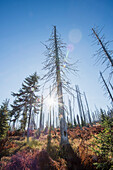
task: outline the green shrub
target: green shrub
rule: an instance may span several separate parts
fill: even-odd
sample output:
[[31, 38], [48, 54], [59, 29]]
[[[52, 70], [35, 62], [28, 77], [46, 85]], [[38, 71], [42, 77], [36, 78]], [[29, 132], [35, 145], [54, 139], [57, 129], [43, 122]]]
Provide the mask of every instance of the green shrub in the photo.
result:
[[9, 119], [8, 104], [9, 102], [6, 98], [5, 102], [3, 102], [0, 108], [0, 141], [4, 139], [6, 137], [9, 127], [8, 123]]
[[92, 149], [99, 158], [100, 156], [100, 160], [96, 163], [93, 164], [97, 166], [96, 167], [97, 169], [106, 170], [112, 170], [113, 166], [113, 118], [111, 118], [107, 115], [102, 112], [101, 117], [101, 126], [104, 128], [101, 133], [100, 132], [96, 138], [94, 135], [95, 141], [94, 139], [93, 145], [97, 146], [95, 147], [97, 148], [92, 148]]
[[29, 144], [30, 147], [33, 148], [39, 147], [41, 144], [38, 140], [34, 140], [34, 139], [30, 141]]

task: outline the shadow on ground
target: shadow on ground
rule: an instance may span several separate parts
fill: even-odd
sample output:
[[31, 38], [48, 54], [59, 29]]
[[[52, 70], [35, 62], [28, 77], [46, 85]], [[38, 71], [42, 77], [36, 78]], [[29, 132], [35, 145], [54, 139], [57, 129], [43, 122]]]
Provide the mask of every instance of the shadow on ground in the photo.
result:
[[90, 163], [86, 165], [85, 163], [85, 166], [82, 162], [81, 164], [81, 159], [75, 151], [74, 153], [74, 151], [70, 144], [66, 144], [61, 146], [58, 148], [51, 143], [51, 135], [49, 132], [47, 140], [47, 151], [50, 157], [54, 160], [58, 162], [60, 162], [60, 169], [77, 170], [95, 170], [94, 166], [90, 164]]

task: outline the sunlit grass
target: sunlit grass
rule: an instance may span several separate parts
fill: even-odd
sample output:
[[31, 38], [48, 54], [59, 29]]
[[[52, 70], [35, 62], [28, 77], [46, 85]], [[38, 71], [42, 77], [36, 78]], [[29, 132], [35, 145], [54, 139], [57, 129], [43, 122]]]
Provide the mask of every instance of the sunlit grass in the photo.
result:
[[33, 140], [30, 140], [29, 144], [27, 144], [30, 148], [34, 149], [38, 149], [40, 152], [42, 149], [46, 149], [47, 142], [46, 141], [42, 141], [35, 139], [31, 139]]

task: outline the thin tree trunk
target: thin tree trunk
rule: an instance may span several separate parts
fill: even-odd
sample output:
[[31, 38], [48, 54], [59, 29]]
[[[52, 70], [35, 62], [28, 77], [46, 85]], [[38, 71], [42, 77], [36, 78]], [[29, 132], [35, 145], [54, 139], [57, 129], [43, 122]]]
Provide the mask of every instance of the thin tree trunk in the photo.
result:
[[70, 114], [71, 122], [72, 127], [73, 126], [72, 119], [72, 114], [71, 103], [70, 99], [68, 99], [69, 105]]
[[30, 104], [29, 116], [28, 123], [27, 136], [27, 143], [29, 143], [29, 129], [31, 116], [32, 110], [32, 105]]
[[107, 50], [103, 44], [101, 40], [94, 29], [92, 27], [92, 30], [99, 42], [105, 54], [109, 60], [110, 61], [112, 68], [113, 66], [113, 61], [110, 55]]
[[83, 124], [83, 123], [82, 120], [83, 122], [82, 115], [82, 109], [80, 103], [79, 94], [79, 90], [77, 85], [74, 87], [76, 87], [77, 97], [77, 99], [79, 110], [81, 120], [81, 124]]
[[109, 95], [111, 100], [112, 100], [113, 103], [113, 98], [110, 91], [104, 78], [101, 72], [100, 71], [100, 75], [103, 81]]
[[17, 120], [14, 120], [13, 123], [13, 132], [15, 129], [15, 121]]
[[89, 122], [92, 127], [92, 125], [91, 118], [89, 108], [87, 100], [85, 93], [84, 91], [84, 95], [86, 103], [88, 114]]
[[56, 116], [56, 129], [58, 127], [57, 118]]
[[40, 135], [42, 128], [42, 118], [43, 106], [43, 94], [41, 100], [41, 104], [40, 117], [40, 121], [39, 134]]
[[[49, 111], [50, 115], [50, 131], [51, 129], [51, 103], [50, 105]], [[50, 87], [50, 99], [51, 97], [51, 85]]]
[[43, 114], [43, 130], [44, 128], [44, 112]]
[[37, 116], [37, 130], [39, 126], [38, 118], [38, 114]]
[[81, 129], [82, 129], [80, 125], [79, 117], [77, 113], [77, 118], [78, 124], [80, 128]]
[[82, 101], [80, 91], [78, 86], [78, 93], [80, 104], [83, 117], [84, 121], [84, 125], [86, 125], [86, 121], [85, 114]]
[[61, 144], [65, 144], [69, 143], [68, 140], [67, 129], [67, 125], [65, 121], [64, 111], [63, 100], [62, 85], [60, 71], [60, 66], [58, 52], [57, 41], [56, 30], [56, 26], [54, 26], [54, 35], [55, 47], [56, 67], [56, 76], [57, 86], [58, 102], [58, 108], [60, 119], [60, 126], [61, 140], [60, 144], [63, 145]]
[[48, 114], [48, 130], [49, 128], [49, 112]]
[[54, 128], [54, 105], [53, 107], [53, 130]]

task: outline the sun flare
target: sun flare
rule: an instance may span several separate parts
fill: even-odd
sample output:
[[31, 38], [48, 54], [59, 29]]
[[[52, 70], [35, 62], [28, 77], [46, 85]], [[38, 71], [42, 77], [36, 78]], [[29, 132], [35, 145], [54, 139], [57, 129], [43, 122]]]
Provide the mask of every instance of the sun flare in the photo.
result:
[[56, 103], [56, 101], [54, 97], [52, 96], [50, 97], [48, 97], [47, 100], [47, 105], [52, 106], [54, 106]]

